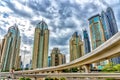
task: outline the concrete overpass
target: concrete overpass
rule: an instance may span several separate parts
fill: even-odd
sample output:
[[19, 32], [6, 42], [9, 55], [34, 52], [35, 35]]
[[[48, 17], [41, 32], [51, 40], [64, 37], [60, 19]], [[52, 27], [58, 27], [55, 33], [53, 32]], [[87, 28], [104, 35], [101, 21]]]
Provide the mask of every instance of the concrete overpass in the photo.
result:
[[16, 75], [18, 73], [26, 73], [24, 74], [28, 73], [26, 74], [31, 73], [35, 73], [37, 74], [47, 72], [52, 72], [52, 71], [56, 72], [60, 71], [64, 69], [68, 69], [73, 67], [82, 66], [84, 65], [87, 73], [88, 71], [89, 73], [89, 64], [96, 62], [98, 62], [112, 58], [118, 56], [120, 56], [120, 32], [119, 32], [116, 34], [108, 40], [94, 50], [87, 54], [73, 61], [72, 62], [57, 66], [43, 68], [31, 70], [19, 71], [15, 71]]
[[[16, 74], [15, 73], [14, 78], [9, 78], [11, 79], [15, 79], [13, 80], [17, 79], [17, 80], [21, 77], [28, 77], [32, 79], [33, 80], [43, 80], [47, 77], [51, 77], [55, 78], [55, 77], [60, 79], [61, 78], [63, 77], [67, 79], [65, 80], [86, 80], [86, 78], [89, 78], [89, 80], [99, 80], [97, 79], [102, 80], [104, 80], [108, 78], [114, 78], [116, 80], [120, 80], [120, 73], [43, 73], [39, 74], [22, 74], [24, 75], [20, 74]], [[5, 79], [9, 79], [6, 77], [2, 78]]]
[[[113, 74], [113, 76], [114, 77], [119, 77], [120, 75], [120, 74], [116, 73], [112, 74], [111, 73], [102, 74], [98, 73], [83, 73], [85, 74], [79, 73], [75, 73], [77, 74], [71, 73], [57, 73], [60, 71], [64, 69], [73, 68], [71, 67], [83, 66], [84, 64], [86, 71], [87, 72], [89, 72], [89, 66], [91, 63], [98, 62], [108, 59], [118, 56], [120, 56], [120, 32], [119, 32], [116, 34], [107, 41], [105, 42], [94, 50], [87, 54], [73, 61], [72, 62], [57, 66], [49, 67], [38, 69], [32, 70], [16, 71], [14, 73], [15, 76], [19, 76], [18, 77], [23, 75], [26, 76], [31, 77], [29, 76], [33, 77], [31, 76], [36, 77], [34, 76], [40, 77], [53, 76], [51, 75], [56, 76], [63, 76], [65, 75], [67, 77], [79, 77], [77, 76], [86, 77], [94, 77], [94, 76], [98, 77], [102, 76], [100, 77], [112, 77]], [[0, 74], [4, 76], [3, 77], [8, 75], [11, 73], [7, 72], [4, 72], [0, 73]], [[54, 71], [54, 73], [50, 73], [52, 72]]]

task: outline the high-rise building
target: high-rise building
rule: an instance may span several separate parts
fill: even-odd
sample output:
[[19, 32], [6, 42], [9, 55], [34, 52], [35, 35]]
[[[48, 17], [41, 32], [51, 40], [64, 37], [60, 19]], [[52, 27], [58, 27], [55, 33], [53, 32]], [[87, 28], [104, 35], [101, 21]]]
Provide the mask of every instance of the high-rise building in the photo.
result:
[[[92, 48], [93, 50], [99, 46], [103, 43], [105, 42], [104, 30], [102, 24], [101, 20], [101, 16], [98, 14], [96, 15], [95, 15], [88, 19], [89, 20], [90, 34], [91, 38], [91, 42]], [[99, 63], [95, 63], [91, 66], [98, 68], [99, 69], [102, 69], [100, 68], [104, 66], [102, 65], [105, 65], [107, 61], [107, 60]]]
[[91, 50], [89, 38], [87, 31], [88, 30], [83, 30], [84, 42], [84, 44], [85, 54], [89, 53]]
[[48, 67], [52, 66], [51, 65], [51, 56], [48, 56]]
[[[101, 18], [103, 26], [105, 37], [106, 41], [107, 40], [111, 37], [118, 32], [118, 30], [115, 18], [114, 13], [112, 9], [113, 8], [108, 7], [106, 11], [107, 12], [102, 11], [101, 16]], [[111, 61], [116, 64], [120, 64], [120, 57], [115, 57], [117, 58], [112, 58]]]
[[21, 39], [19, 30], [16, 24], [15, 25], [11, 27], [8, 29], [8, 33], [5, 35], [2, 44], [3, 42], [2, 47], [2, 60], [1, 65], [2, 63], [1, 67], [1, 71], [8, 71], [13, 68], [18, 69], [17, 66], [17, 60], [19, 59], [17, 59], [19, 55], [20, 47], [20, 41]]
[[48, 65], [48, 51], [49, 37], [49, 32], [47, 24], [42, 20], [39, 24], [38, 22], [36, 29], [35, 27], [34, 41], [33, 53], [32, 62], [32, 67], [33, 69], [37, 68], [41, 68], [49, 66]]
[[110, 31], [109, 25], [106, 14], [103, 10], [101, 14], [101, 19], [104, 31], [105, 39], [106, 40], [108, 40], [112, 35]]
[[2, 43], [0, 39], [0, 70], [1, 68], [1, 63], [2, 51], [1, 53], [2, 47]]
[[91, 37], [92, 50], [93, 49], [94, 49], [101, 45], [104, 41], [105, 42], [104, 30], [103, 29], [102, 23], [100, 17], [100, 15], [98, 14], [94, 16], [93, 16], [87, 20], [89, 20], [90, 33]]
[[80, 34], [79, 36], [77, 32], [76, 32], [72, 35], [72, 39], [71, 37], [69, 44], [70, 44], [70, 61], [72, 61], [84, 55], [84, 49], [83, 42], [80, 36]]
[[65, 59], [65, 54], [64, 56], [61, 52], [60, 54], [60, 50], [57, 48], [53, 48], [51, 55], [51, 66], [56, 66], [66, 63], [64, 59]]
[[3, 50], [5, 39], [3, 39], [1, 40], [0, 49], [0, 68], [1, 70], [1, 65], [3, 57]]
[[66, 64], [66, 58], [65, 54], [61, 54], [63, 55], [63, 60], [62, 58], [64, 64], [65, 62]]
[[107, 18], [109, 27], [110, 29], [110, 33], [113, 35], [117, 33], [118, 31], [118, 30], [115, 18], [114, 13], [112, 9], [113, 8], [108, 7], [106, 13]]

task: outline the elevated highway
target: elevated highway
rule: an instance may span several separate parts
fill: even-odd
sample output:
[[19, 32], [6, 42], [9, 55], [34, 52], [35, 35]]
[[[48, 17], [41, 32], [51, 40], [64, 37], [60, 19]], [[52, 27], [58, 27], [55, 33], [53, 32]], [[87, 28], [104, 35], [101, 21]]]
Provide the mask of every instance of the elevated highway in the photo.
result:
[[94, 50], [87, 54], [73, 61], [72, 62], [57, 66], [43, 68], [31, 70], [19, 71], [14, 72], [17, 73], [26, 73], [24, 74], [28, 73], [26, 74], [32, 73], [36, 73], [36, 74], [48, 72], [52, 72], [52, 71], [56, 72], [60, 71], [64, 69], [68, 69], [73, 67], [82, 66], [84, 65], [87, 73], [88, 71], [89, 73], [89, 64], [96, 62], [98, 62], [112, 58], [118, 56], [120, 56], [120, 32], [119, 32], [116, 34], [108, 40], [102, 44]]
[[[20, 77], [18, 76], [23, 76], [23, 75], [27, 77], [41, 77], [56, 76], [74, 77], [120, 77], [120, 74], [118, 73], [101, 73], [103, 74], [99, 73], [58, 73], [64, 69], [68, 69], [74, 67], [81, 66], [85, 66], [86, 72], [89, 72], [90, 69], [89, 66], [91, 63], [99, 62], [105, 60], [115, 57], [120, 56], [120, 32], [119, 32], [116, 34], [108, 40], [94, 50], [87, 54], [73, 61], [72, 62], [57, 66], [43, 68], [31, 70], [17, 71], [16, 71], [12, 74], [16, 76]], [[7, 72], [2, 72], [0, 73], [3, 77], [8, 75], [11, 73]], [[55, 73], [52, 73], [53, 72]]]

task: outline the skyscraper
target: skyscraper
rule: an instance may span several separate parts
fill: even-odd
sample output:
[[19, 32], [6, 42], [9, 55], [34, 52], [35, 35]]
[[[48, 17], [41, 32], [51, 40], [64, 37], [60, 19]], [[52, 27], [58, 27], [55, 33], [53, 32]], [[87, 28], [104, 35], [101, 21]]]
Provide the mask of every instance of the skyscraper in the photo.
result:
[[112, 35], [110, 31], [109, 25], [106, 14], [103, 10], [101, 14], [101, 19], [104, 31], [105, 39], [106, 40], [108, 40]]
[[70, 44], [70, 61], [72, 61], [82, 56], [83, 56], [84, 52], [84, 49], [82, 40], [80, 36], [80, 34], [79, 36], [77, 32], [76, 32], [72, 35], [72, 39], [71, 37], [69, 44]]
[[[101, 16], [98, 14], [96, 15], [95, 15], [88, 19], [89, 21], [90, 32], [91, 40], [92, 48], [93, 50], [99, 46], [103, 43], [105, 42], [104, 30], [102, 24], [101, 20]], [[105, 61], [101, 62], [96, 64], [97, 63], [93, 64], [93, 66], [98, 68], [99, 70], [101, 66], [102, 67], [103, 64], [104, 66], [107, 61]]]
[[57, 48], [53, 48], [51, 55], [51, 66], [57, 66], [65, 63], [65, 59], [64, 61], [65, 57], [61, 52], [60, 54], [60, 50]]
[[94, 16], [93, 16], [87, 20], [89, 20], [90, 33], [91, 37], [92, 50], [93, 49], [94, 49], [101, 45], [104, 41], [105, 42], [104, 32], [102, 24], [100, 17], [100, 15], [98, 14]]
[[4, 37], [2, 44], [2, 60], [1, 65], [2, 63], [1, 67], [1, 71], [8, 71], [13, 68], [18, 69], [17, 66], [17, 60], [19, 59], [17, 59], [19, 55], [20, 45], [20, 41], [21, 39], [19, 30], [16, 24], [15, 25], [9, 28], [8, 31], [8, 32]]
[[47, 24], [42, 20], [40, 23], [38, 23], [35, 29], [34, 40], [33, 54], [32, 61], [32, 67], [33, 69], [37, 68], [41, 68], [49, 66], [48, 65], [48, 51], [49, 37], [49, 32]]
[[1, 68], [1, 63], [2, 53], [1, 49], [2, 51], [2, 42], [0, 40], [0, 70]]
[[108, 7], [106, 11], [106, 15], [107, 17], [108, 23], [110, 30], [110, 31], [112, 35], [112, 36], [118, 32], [118, 30], [115, 18], [114, 13], [112, 9], [113, 8]]
[[[118, 32], [118, 30], [115, 18], [114, 13], [112, 9], [113, 8], [108, 7], [106, 11], [107, 12], [102, 11], [101, 16], [101, 18], [103, 26], [105, 37], [106, 41], [107, 40], [111, 37]], [[117, 58], [112, 58], [112, 62], [118, 64], [120, 64], [120, 57], [115, 57]]]
[[84, 44], [85, 54], [89, 53], [91, 51], [89, 38], [87, 31], [88, 30], [83, 30], [84, 42]]

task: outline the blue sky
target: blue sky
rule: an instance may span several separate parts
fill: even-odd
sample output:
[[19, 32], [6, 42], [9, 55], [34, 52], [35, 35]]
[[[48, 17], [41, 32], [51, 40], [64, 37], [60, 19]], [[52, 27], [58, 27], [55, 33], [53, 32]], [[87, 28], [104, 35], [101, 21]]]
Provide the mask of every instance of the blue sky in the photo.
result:
[[32, 50], [34, 38], [34, 30], [36, 26], [36, 24], [42, 20], [42, 17], [47, 24], [50, 31], [49, 50], [49, 55], [54, 47], [58, 47], [61, 51], [61, 53], [66, 54], [67, 60], [68, 63], [69, 61], [69, 39], [70, 39], [72, 34], [76, 31], [78, 31], [78, 33], [82, 35], [82, 29], [86, 28], [88, 31], [89, 34], [88, 18], [89, 18], [94, 15], [99, 13], [100, 14], [103, 9], [105, 11], [108, 6], [112, 7], [112, 8], [114, 12], [119, 30], [120, 32], [120, 0], [0, 0], [0, 39], [2, 39], [7, 32], [8, 28], [16, 23], [17, 24], [20, 31], [21, 38], [21, 42], [20, 55], [23, 55], [25, 48], [24, 50], [25, 45], [27, 47], [26, 62], [27, 64], [32, 55]]

